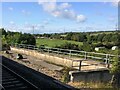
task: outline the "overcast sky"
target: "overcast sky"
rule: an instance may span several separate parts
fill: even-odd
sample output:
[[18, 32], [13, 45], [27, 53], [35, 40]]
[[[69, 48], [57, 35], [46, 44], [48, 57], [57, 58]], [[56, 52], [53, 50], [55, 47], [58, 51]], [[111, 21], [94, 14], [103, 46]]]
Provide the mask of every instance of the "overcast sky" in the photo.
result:
[[117, 22], [118, 16], [118, 8], [117, 3], [109, 2], [45, 2], [47, 3], [39, 2], [3, 2], [2, 5], [2, 26], [7, 29], [13, 31], [18, 31], [22, 32], [33, 33], [33, 29], [34, 29], [34, 33], [51, 33], [70, 32], [79, 32], [96, 31], [100, 31], [115, 30], [116, 25], [118, 21]]

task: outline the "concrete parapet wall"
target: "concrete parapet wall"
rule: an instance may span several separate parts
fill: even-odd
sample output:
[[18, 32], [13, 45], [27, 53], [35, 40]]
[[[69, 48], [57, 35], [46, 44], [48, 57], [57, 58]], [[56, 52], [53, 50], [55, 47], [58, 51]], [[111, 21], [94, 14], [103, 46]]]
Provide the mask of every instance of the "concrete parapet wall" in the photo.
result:
[[84, 81], [87, 82], [109, 82], [110, 81], [112, 76], [109, 72], [108, 70], [95, 70], [97, 71], [93, 70], [95, 71], [71, 71], [69, 72], [70, 78], [71, 81], [74, 82]]
[[[67, 58], [63, 58], [52, 55], [45, 53], [43, 53], [33, 50], [24, 49], [11, 47], [11, 50], [15, 52], [18, 52], [19, 53], [28, 55], [33, 56], [42, 60], [43, 60], [53, 63], [60, 65], [67, 66], [68, 67], [72, 67], [72, 60], [71, 60]], [[74, 63], [78, 65], [80, 63], [78, 62], [76, 63]]]

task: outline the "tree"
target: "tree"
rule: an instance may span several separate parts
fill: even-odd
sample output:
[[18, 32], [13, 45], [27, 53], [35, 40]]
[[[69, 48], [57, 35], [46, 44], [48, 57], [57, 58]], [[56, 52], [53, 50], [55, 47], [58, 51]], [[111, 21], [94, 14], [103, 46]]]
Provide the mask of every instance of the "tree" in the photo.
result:
[[106, 43], [108, 43], [110, 39], [111, 36], [106, 34], [103, 38], [102, 41]]
[[[20, 35], [20, 38], [19, 36], [18, 41], [20, 44], [26, 44], [35, 45], [36, 44], [36, 40], [34, 36], [30, 34], [25, 34], [27, 33]], [[19, 42], [19, 41], [20, 41], [21, 42]]]
[[79, 34], [74, 34], [71, 36], [71, 40], [75, 41], [79, 41], [77, 42], [81, 41], [79, 40], [80, 38]]
[[67, 40], [71, 40], [71, 36], [74, 34], [71, 32], [67, 34], [66, 39]]
[[[120, 88], [120, 46], [118, 46], [118, 50], [116, 52], [116, 57], [114, 57], [112, 65], [111, 72], [113, 75], [111, 81], [111, 82], [113, 86], [113, 87], [118, 88]], [[120, 41], [120, 37], [118, 37], [117, 42], [119, 42]]]
[[92, 36], [89, 35], [91, 34], [87, 34], [87, 43], [91, 44], [92, 42]]
[[0, 30], [2, 31], [2, 35], [5, 35], [6, 37], [7, 34], [4, 28], [1, 28]]
[[34, 36], [30, 34], [25, 33], [23, 34], [19, 32], [13, 32], [9, 31], [7, 32], [3, 29], [2, 28], [3, 35], [2, 36], [2, 40], [3, 44], [10, 44], [8, 45], [17, 43], [20, 44], [26, 44], [35, 45], [36, 44], [36, 40]]
[[60, 46], [56, 46], [56, 48], [60, 48], [67, 49], [79, 50], [79, 45], [67, 42], [66, 42]]
[[10, 47], [7, 43], [6, 35], [7, 35], [6, 31], [4, 29], [0, 29], [2, 32], [2, 38], [1, 36], [2, 40], [2, 45], [0, 47], [2, 47], [1, 50], [6, 50], [10, 49]]
[[93, 45], [88, 43], [89, 42], [84, 42], [82, 46], [81, 45], [82, 50], [90, 52], [91, 50], [92, 52], [94, 48]]

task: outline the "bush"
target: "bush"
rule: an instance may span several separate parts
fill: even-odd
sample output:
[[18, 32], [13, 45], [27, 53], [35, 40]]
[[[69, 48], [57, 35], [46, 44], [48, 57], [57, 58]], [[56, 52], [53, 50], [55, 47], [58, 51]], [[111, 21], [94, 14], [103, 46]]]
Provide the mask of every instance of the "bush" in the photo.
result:
[[10, 45], [6, 44], [2, 44], [2, 51], [9, 50], [10, 50]]
[[82, 46], [81, 47], [83, 51], [88, 51], [89, 52], [94, 50], [94, 46], [91, 44], [84, 42]]
[[70, 77], [69, 74], [70, 68], [65, 67], [63, 71], [63, 75], [62, 80], [64, 83], [68, 83], [70, 81]]
[[62, 46], [55, 46], [55, 48], [57, 48], [68, 49], [79, 50], [79, 46], [76, 44], [74, 44], [67, 42], [66, 43], [61, 45]]
[[99, 42], [101, 43], [94, 44], [95, 47], [103, 47], [104, 46], [103, 43]]

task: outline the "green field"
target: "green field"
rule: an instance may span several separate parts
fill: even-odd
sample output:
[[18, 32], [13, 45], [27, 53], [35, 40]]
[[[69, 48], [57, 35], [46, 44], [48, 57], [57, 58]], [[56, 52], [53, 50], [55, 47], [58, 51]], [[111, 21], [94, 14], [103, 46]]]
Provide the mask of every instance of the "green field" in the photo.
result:
[[36, 39], [36, 44], [37, 46], [44, 45], [50, 47], [52, 47], [59, 46], [67, 42], [72, 43], [79, 45], [80, 45], [84, 44], [81, 42], [71, 41], [67, 40], [53, 39], [44, 39], [38, 38], [40, 39]]

